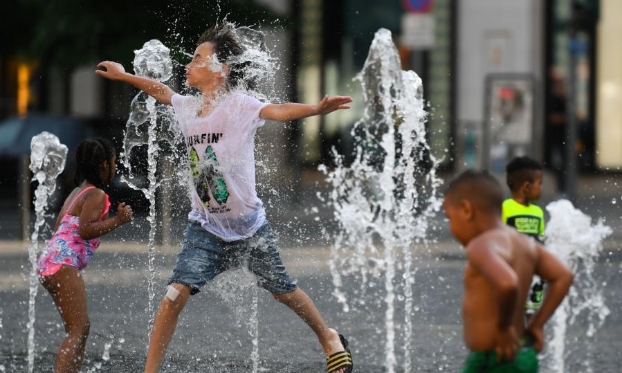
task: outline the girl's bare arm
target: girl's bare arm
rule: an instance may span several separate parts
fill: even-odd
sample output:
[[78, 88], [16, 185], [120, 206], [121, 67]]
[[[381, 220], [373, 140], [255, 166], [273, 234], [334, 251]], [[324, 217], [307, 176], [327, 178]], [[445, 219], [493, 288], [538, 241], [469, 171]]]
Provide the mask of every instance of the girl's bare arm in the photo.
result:
[[90, 239], [102, 236], [125, 223], [131, 221], [133, 217], [133, 213], [131, 207], [122, 203], [117, 207], [117, 214], [112, 217], [107, 217], [101, 221], [99, 220], [102, 212], [104, 211], [106, 198], [105, 194], [102, 190], [98, 189], [86, 193], [80, 216], [79, 235], [84, 239]]

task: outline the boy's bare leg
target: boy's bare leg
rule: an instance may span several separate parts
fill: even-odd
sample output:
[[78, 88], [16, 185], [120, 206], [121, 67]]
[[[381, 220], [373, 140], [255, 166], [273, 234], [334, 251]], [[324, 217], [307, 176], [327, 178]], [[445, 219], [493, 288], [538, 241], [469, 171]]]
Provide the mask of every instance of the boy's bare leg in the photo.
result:
[[317, 336], [319, 341], [323, 348], [325, 354], [328, 356], [336, 352], [343, 351], [344, 347], [341, 343], [337, 331], [327, 326], [313, 302], [306, 293], [299, 288], [292, 292], [285, 294], [273, 294], [274, 298], [280, 302], [286, 305], [295, 312], [298, 316], [302, 318], [305, 323], [310, 326]]
[[158, 372], [164, 357], [166, 350], [175, 330], [179, 314], [186, 304], [190, 295], [190, 287], [175, 283], [171, 285], [179, 292], [173, 302], [167, 295], [162, 300], [155, 318], [150, 340], [144, 373], [154, 373]]

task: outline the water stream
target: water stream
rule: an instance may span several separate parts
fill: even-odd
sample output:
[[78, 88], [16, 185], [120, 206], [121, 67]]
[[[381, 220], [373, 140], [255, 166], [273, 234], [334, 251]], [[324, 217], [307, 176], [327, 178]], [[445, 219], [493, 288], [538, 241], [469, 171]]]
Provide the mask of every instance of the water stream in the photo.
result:
[[[583, 332], [587, 338], [592, 339], [596, 332], [603, 324], [610, 311], [605, 302], [601, 285], [595, 281], [594, 275], [596, 261], [603, 248], [603, 240], [612, 233], [612, 229], [600, 220], [593, 224], [591, 217], [585, 214], [573, 206], [571, 202], [566, 200], [561, 200], [550, 203], [546, 208], [551, 216], [545, 232], [547, 249], [554, 253], [564, 262], [568, 265], [575, 275], [574, 283], [569, 293], [550, 321], [552, 328], [552, 333], [547, 339], [547, 347], [543, 361], [543, 372], [562, 373], [566, 371], [565, 361], [567, 357], [566, 349], [567, 333], [570, 326], [574, 325]], [[583, 363], [582, 372], [589, 373], [593, 372], [591, 359], [587, 358]], [[590, 340], [584, 340], [585, 350], [591, 349], [593, 344]], [[578, 323], [580, 316], [587, 318]]]
[[[332, 273], [335, 289], [333, 293], [342, 304], [345, 312], [365, 312], [370, 306], [359, 300], [367, 293], [376, 292], [385, 305], [384, 329], [385, 365], [387, 372], [393, 373], [398, 365], [408, 372], [413, 368], [411, 354], [414, 271], [413, 244], [423, 244], [430, 239], [427, 234], [431, 218], [441, 206], [438, 189], [442, 181], [436, 176], [437, 161], [430, 155], [425, 126], [427, 115], [423, 101], [422, 82], [414, 71], [402, 71], [398, 52], [388, 30], [380, 29], [375, 35], [363, 68], [356, 78], [360, 82], [366, 104], [362, 119], [357, 122], [352, 131], [356, 147], [353, 164], [345, 165], [343, 156], [335, 154], [336, 169], [329, 171], [324, 167], [331, 188], [327, 202], [334, 207], [339, 228], [334, 241], [329, 265]], [[397, 322], [395, 318], [397, 300], [405, 306], [403, 325], [399, 329], [403, 339], [399, 344], [402, 348], [403, 362], [399, 363], [396, 356]], [[377, 290], [377, 284], [383, 288], [383, 294]]]
[[34, 204], [36, 217], [28, 249], [28, 254], [30, 265], [28, 315], [28, 373], [34, 372], [35, 347], [34, 335], [35, 331], [34, 325], [36, 317], [35, 312], [35, 301], [38, 290], [37, 259], [40, 252], [38, 245], [40, 230], [44, 227], [48, 204], [48, 200], [56, 188], [56, 178], [64, 170], [68, 149], [55, 135], [44, 131], [31, 139], [30, 169], [33, 174], [33, 179], [39, 183], [35, 192]]
[[[154, 263], [156, 251], [155, 242], [157, 223], [156, 194], [159, 183], [156, 176], [158, 168], [158, 157], [160, 153], [160, 141], [169, 141], [173, 146], [180, 141], [181, 135], [173, 125], [172, 112], [168, 107], [156, 104], [156, 100], [142, 91], [133, 99], [131, 105], [131, 112], [126, 127], [124, 143], [124, 151], [121, 159], [129, 174], [124, 180], [133, 188], [141, 191], [149, 202], [149, 214], [147, 219], [150, 225], [147, 247], [148, 247], [148, 313], [149, 317], [148, 331], [150, 335], [155, 315], [155, 270]], [[145, 43], [141, 49], [135, 51], [134, 70], [136, 75], [163, 82], [167, 81], [172, 77], [173, 67], [170, 55], [170, 50], [157, 40], [152, 40]], [[147, 175], [146, 186], [140, 175], [135, 171], [132, 161], [134, 147], [147, 145]]]

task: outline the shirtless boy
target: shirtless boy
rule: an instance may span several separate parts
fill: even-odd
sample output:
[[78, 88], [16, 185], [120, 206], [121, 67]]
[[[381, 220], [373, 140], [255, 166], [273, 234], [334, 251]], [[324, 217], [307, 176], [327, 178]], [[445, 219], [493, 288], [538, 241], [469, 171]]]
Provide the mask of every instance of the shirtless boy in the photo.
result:
[[[465, 342], [471, 352], [463, 368], [463, 373], [474, 372], [538, 372], [537, 353], [542, 350], [544, 343], [543, 327], [566, 295], [573, 280], [572, 272], [533, 238], [527, 236], [504, 224], [501, 219], [501, 209], [503, 201], [502, 189], [499, 183], [485, 171], [467, 170], [451, 182], [446, 192], [443, 205], [453, 235], [465, 248], [468, 261], [464, 273], [463, 321]], [[534, 273], [543, 278], [549, 286], [540, 308], [534, 315], [527, 326], [524, 325], [523, 309]]]

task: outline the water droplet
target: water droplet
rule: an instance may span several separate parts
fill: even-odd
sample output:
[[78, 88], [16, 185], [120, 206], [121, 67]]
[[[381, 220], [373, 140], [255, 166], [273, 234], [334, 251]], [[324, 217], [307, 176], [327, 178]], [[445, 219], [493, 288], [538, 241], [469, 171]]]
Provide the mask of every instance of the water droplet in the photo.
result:
[[617, 201], [614, 197], [611, 202], [611, 203], [615, 205], [617, 202]]

